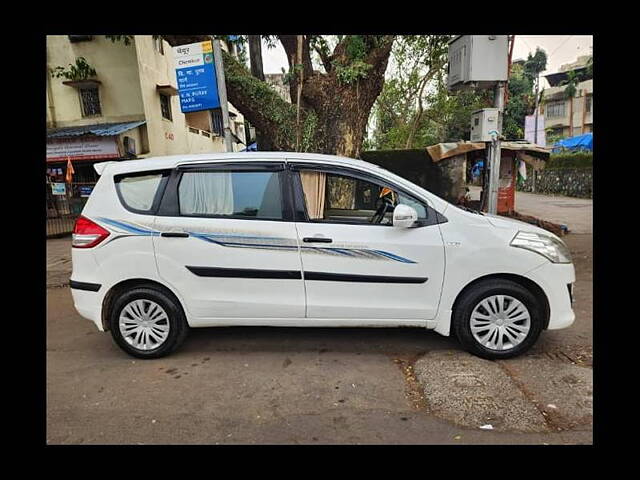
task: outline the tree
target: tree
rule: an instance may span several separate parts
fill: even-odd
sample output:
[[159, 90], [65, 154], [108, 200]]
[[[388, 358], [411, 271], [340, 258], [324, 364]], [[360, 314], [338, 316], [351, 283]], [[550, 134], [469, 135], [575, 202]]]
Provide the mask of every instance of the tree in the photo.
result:
[[[297, 98], [298, 84], [301, 88], [299, 129], [296, 105], [283, 100], [269, 85], [252, 74], [245, 66], [230, 55], [223, 53], [228, 100], [243, 114], [248, 121], [271, 140], [274, 150], [294, 150], [299, 135], [298, 150], [358, 157], [362, 146], [366, 125], [372, 105], [382, 89], [386, 67], [394, 39], [393, 35], [352, 35], [340, 36], [334, 48], [330, 49], [326, 38], [312, 35], [303, 35], [300, 55], [298, 51], [296, 35], [267, 36], [268, 41], [281, 43], [287, 55], [289, 65], [288, 80], [292, 100]], [[173, 46], [208, 40], [207, 36], [164, 35], [165, 39]], [[312, 51], [320, 57], [322, 72], [313, 68]]]
[[509, 93], [503, 120], [503, 134], [507, 140], [515, 140], [524, 138], [524, 132], [525, 116], [535, 114], [542, 94], [539, 87], [540, 81], [540, 73], [546, 69], [547, 55], [543, 49], [537, 48], [534, 54], [529, 53], [526, 61], [522, 64], [512, 64], [507, 88]]
[[395, 149], [423, 147], [444, 141], [455, 141], [468, 138], [470, 127], [470, 115], [473, 110], [491, 105], [491, 95], [484, 91], [475, 92], [469, 91], [452, 94], [448, 92], [446, 82], [447, 43], [450, 35], [433, 35], [429, 36], [399, 36], [393, 47], [393, 66], [375, 106], [372, 116], [375, 121], [375, 126], [372, 139], [368, 144], [368, 148], [387, 149]]

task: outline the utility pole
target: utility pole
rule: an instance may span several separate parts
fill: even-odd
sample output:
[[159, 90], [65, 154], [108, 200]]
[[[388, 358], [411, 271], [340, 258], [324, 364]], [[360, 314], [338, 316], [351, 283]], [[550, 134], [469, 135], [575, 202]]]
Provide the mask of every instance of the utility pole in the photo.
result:
[[534, 144], [538, 145], [537, 144], [538, 134], [538, 107], [539, 97], [539, 72], [537, 72], [536, 87], [535, 95], [536, 95], [535, 99], [534, 122]]
[[221, 50], [220, 41], [212, 37], [214, 58], [219, 98], [221, 106], [223, 120], [225, 148], [226, 152], [231, 152], [233, 151], [229, 118], [228, 106], [223, 62]]
[[501, 152], [501, 141], [503, 117], [504, 105], [504, 90], [505, 86], [504, 82], [498, 82], [495, 88], [495, 95], [494, 100], [495, 106], [498, 110], [498, 122], [497, 131], [492, 131], [493, 140], [490, 145], [489, 180], [488, 214], [497, 214], [497, 204], [500, 174]]

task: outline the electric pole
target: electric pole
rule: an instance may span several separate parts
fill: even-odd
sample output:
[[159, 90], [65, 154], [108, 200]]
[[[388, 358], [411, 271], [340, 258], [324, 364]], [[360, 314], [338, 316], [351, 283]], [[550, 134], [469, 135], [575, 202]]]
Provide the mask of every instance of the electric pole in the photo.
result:
[[498, 82], [495, 88], [495, 95], [494, 100], [495, 106], [498, 110], [498, 122], [497, 129], [492, 132], [493, 139], [490, 145], [489, 182], [488, 213], [496, 215], [500, 174], [501, 152], [501, 141], [503, 117], [504, 105], [504, 94], [505, 82]]
[[539, 72], [537, 72], [535, 96], [534, 124], [534, 144], [538, 145], [537, 144], [538, 134], [538, 104], [539, 98], [538, 100], [539, 94]]

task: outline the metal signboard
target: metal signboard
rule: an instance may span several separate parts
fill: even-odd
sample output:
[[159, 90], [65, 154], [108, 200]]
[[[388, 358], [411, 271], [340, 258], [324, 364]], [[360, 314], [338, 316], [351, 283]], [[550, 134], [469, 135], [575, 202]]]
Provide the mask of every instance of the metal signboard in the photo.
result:
[[54, 195], [66, 195], [66, 188], [64, 183], [51, 183], [52, 193]]
[[212, 109], [220, 107], [213, 51], [211, 40], [192, 44], [178, 46], [173, 48], [181, 109], [183, 113], [193, 112]]

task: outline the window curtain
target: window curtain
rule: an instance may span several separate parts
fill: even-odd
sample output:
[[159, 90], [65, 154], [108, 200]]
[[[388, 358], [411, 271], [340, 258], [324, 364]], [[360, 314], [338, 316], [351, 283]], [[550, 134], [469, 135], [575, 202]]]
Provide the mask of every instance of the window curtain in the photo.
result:
[[324, 219], [324, 212], [326, 185], [326, 173], [322, 172], [308, 171], [301, 171], [300, 176], [305, 198], [308, 214], [311, 219]]
[[150, 210], [157, 190], [162, 177], [159, 173], [155, 175], [128, 177], [122, 179], [119, 183], [119, 189], [125, 201], [129, 207], [141, 210]]
[[179, 194], [180, 210], [182, 214], [186, 214], [195, 215], [199, 214], [212, 215], [232, 215], [234, 210], [232, 176], [232, 172], [185, 172], [182, 177], [179, 188]]

